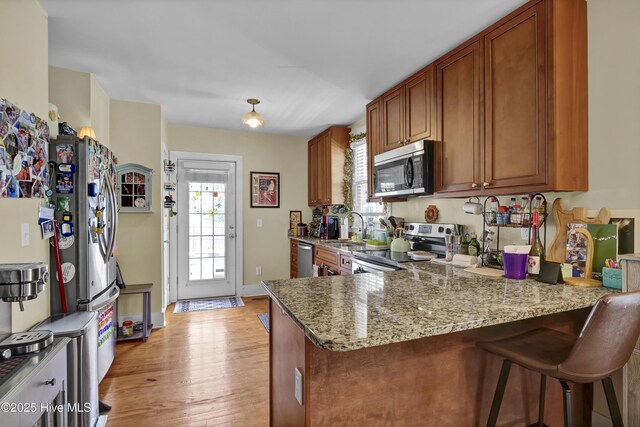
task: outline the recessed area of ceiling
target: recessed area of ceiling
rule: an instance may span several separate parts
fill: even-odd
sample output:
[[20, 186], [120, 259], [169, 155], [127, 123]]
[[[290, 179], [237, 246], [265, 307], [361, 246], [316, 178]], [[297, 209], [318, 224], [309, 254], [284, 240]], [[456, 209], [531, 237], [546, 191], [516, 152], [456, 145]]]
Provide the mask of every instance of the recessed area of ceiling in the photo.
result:
[[402, 0], [391, 2], [380, 0], [272, 0], [171, 1], [165, 0], [85, 0], [39, 0], [49, 16], [49, 63], [54, 66], [93, 73], [111, 98], [163, 104], [168, 122], [226, 129], [247, 130], [239, 119], [247, 108], [246, 98], [260, 98], [260, 111], [268, 120], [258, 131], [279, 134], [311, 136], [331, 125], [347, 125], [363, 117], [366, 103], [384, 91], [525, 2], [521, 0]]

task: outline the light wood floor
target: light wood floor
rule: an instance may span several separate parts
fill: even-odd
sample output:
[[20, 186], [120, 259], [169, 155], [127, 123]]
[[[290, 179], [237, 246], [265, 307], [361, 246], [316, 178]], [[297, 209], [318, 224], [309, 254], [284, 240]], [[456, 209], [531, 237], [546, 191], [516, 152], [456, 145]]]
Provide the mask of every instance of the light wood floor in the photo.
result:
[[118, 343], [116, 360], [100, 385], [100, 400], [112, 405], [107, 426], [212, 426], [223, 425], [246, 426], [266, 426], [269, 422], [268, 395], [268, 335], [256, 314], [268, 312], [268, 299], [258, 299], [245, 299], [245, 307], [186, 313], [173, 313], [173, 305], [169, 306], [166, 313], [167, 326], [163, 329], [154, 329], [147, 342], [138, 341]]

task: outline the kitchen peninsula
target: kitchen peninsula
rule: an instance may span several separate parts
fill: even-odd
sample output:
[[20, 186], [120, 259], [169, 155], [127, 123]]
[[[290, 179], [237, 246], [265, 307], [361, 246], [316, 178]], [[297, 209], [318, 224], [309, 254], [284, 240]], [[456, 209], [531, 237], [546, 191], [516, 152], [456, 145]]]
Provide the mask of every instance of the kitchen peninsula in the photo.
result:
[[[264, 281], [264, 286], [270, 297], [270, 409], [272, 425], [392, 425], [474, 426], [486, 423], [502, 360], [475, 348], [476, 341], [497, 339], [540, 327], [547, 327], [577, 334], [585, 321], [591, 306], [608, 291], [601, 288], [578, 288], [565, 285], [547, 285], [530, 280], [518, 281], [482, 277], [448, 266], [423, 263], [421, 268], [394, 272], [304, 279]], [[499, 419], [499, 425], [524, 425], [537, 421], [539, 376], [514, 366]], [[591, 385], [574, 387], [574, 419], [580, 425], [591, 425]], [[548, 381], [545, 422], [551, 425], [562, 424], [561, 390], [557, 381]]]

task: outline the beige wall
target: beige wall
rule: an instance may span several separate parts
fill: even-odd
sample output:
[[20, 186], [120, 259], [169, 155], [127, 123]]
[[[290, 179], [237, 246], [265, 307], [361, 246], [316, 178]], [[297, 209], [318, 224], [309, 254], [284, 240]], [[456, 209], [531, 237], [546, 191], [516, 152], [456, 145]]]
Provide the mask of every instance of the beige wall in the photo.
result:
[[[566, 208], [581, 206], [595, 210], [605, 206], [612, 209], [614, 216], [630, 216], [636, 218], [636, 251], [640, 251], [640, 147], [640, 46], [637, 42], [640, 38], [640, 27], [635, 23], [640, 13], [640, 2], [636, 0], [623, 0], [612, 2], [605, 0], [589, 0], [588, 4], [589, 70], [589, 179], [590, 191], [583, 193], [547, 194], [550, 204], [555, 197], [562, 197]], [[463, 200], [439, 200], [431, 198], [417, 198], [405, 203], [395, 203], [392, 207], [394, 215], [403, 216], [410, 220], [422, 221], [427, 204], [435, 204], [439, 207], [441, 218], [445, 221], [466, 223], [481, 229], [481, 219], [462, 213]], [[549, 240], [555, 234], [555, 228], [549, 227]]]
[[[311, 218], [311, 211], [307, 206], [307, 138], [283, 136], [252, 132], [243, 132], [175, 125], [168, 125], [168, 147], [170, 151], [181, 151], [235, 155], [243, 156], [243, 186], [244, 267], [243, 280], [245, 285], [259, 284], [262, 280], [288, 278], [289, 274], [288, 240], [287, 235], [289, 210], [303, 210], [303, 221], [308, 222]], [[281, 200], [279, 209], [250, 208], [249, 197], [249, 171], [279, 172], [281, 181]], [[256, 266], [262, 266], [262, 276], [256, 276], [255, 271]], [[256, 225], [259, 218], [263, 220], [263, 227], [259, 228]]]
[[[118, 261], [121, 267], [124, 279], [127, 284], [146, 283], [153, 283], [154, 287], [151, 295], [152, 311], [156, 313], [163, 312], [161, 275], [162, 271], [161, 240], [162, 231], [161, 222], [162, 209], [161, 190], [161, 122], [162, 111], [159, 105], [116, 100], [112, 100], [110, 111], [110, 129], [111, 149], [118, 158], [119, 164], [136, 163], [153, 169], [152, 188], [152, 212], [146, 213], [120, 212], [117, 239], [117, 244], [119, 251]], [[120, 315], [141, 313], [141, 303], [138, 296], [128, 296], [120, 299]]]
[[[20, 17], [16, 19], [3, 19], [3, 33], [5, 37], [0, 37], [0, 55], [4, 60], [4, 66], [0, 67], [0, 96], [42, 118], [46, 118], [48, 109], [48, 18], [36, 0], [3, 0], [0, 4], [0, 16]], [[48, 242], [41, 239], [37, 218], [38, 206], [42, 199], [0, 199], [0, 263], [27, 262], [48, 262]], [[0, 310], [12, 310], [12, 331], [22, 331], [49, 316], [49, 284], [46, 290], [34, 300], [25, 303], [25, 312], [20, 312], [17, 304], [0, 303]], [[20, 230], [22, 222], [30, 225], [30, 246], [21, 247]], [[5, 35], [19, 35], [18, 38]]]
[[90, 121], [87, 123], [92, 126], [96, 135], [96, 139], [104, 145], [108, 147], [110, 146], [110, 98], [97, 81], [95, 76], [91, 75], [90, 84]]
[[110, 98], [103, 89], [92, 74], [56, 67], [49, 67], [49, 101], [57, 106], [61, 122], [66, 122], [75, 130], [79, 132], [82, 127], [89, 126], [93, 127], [98, 141], [109, 148], [110, 122]]
[[65, 122], [74, 129], [79, 132], [82, 127], [91, 124], [91, 74], [52, 66], [49, 69], [49, 102], [56, 105], [58, 109], [60, 123]]

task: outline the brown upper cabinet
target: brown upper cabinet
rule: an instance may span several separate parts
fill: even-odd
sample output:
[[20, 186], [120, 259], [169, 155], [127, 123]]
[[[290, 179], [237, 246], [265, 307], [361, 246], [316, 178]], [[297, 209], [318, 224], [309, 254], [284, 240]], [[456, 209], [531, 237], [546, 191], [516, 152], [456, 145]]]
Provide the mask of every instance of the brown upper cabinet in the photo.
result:
[[348, 145], [350, 128], [332, 127], [308, 141], [308, 206], [344, 204], [344, 196], [343, 192], [345, 151]]
[[[386, 151], [414, 140], [436, 139], [436, 196], [448, 197], [545, 191], [588, 191], [587, 55], [586, 6], [585, 0], [532, 0], [450, 52], [381, 97], [382, 115], [382, 150]], [[436, 100], [433, 115], [427, 101], [424, 114], [418, 112], [423, 89], [419, 82], [426, 71], [426, 97]], [[435, 95], [429, 95], [428, 70], [433, 70], [430, 78], [435, 81]]]
[[434, 96], [433, 66], [430, 65], [417, 74], [388, 92], [381, 97], [382, 131], [381, 152], [385, 152], [403, 145], [420, 140], [432, 138], [432, 115]]
[[481, 178], [481, 119], [480, 115], [481, 71], [481, 46], [478, 40], [455, 51], [436, 64], [437, 120], [438, 132], [436, 150], [436, 158], [440, 167], [436, 168], [435, 187], [441, 192], [453, 192], [479, 188], [479, 182]]

